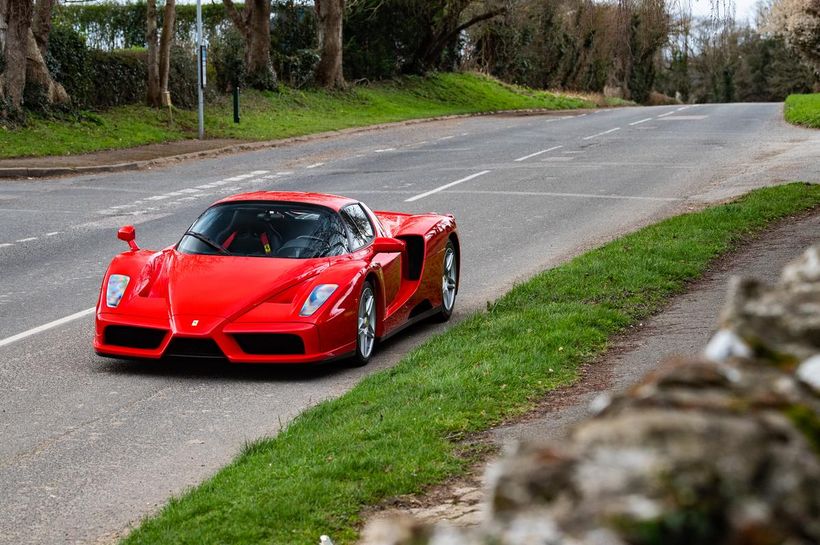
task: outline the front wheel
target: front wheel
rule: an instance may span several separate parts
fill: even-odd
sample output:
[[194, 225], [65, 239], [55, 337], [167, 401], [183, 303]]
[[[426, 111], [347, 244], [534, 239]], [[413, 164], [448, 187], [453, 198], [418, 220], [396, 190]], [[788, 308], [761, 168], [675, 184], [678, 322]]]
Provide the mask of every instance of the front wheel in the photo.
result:
[[442, 294], [442, 302], [441, 309], [437, 317], [438, 321], [444, 322], [450, 319], [452, 315], [458, 290], [458, 255], [454, 244], [452, 240], [448, 240], [444, 251], [441, 286]]
[[357, 366], [364, 366], [369, 362], [374, 350], [376, 339], [376, 322], [377, 318], [376, 305], [376, 298], [371, 281], [366, 281], [363, 286], [359, 301], [357, 317], [357, 339], [356, 350], [353, 359], [353, 364]]

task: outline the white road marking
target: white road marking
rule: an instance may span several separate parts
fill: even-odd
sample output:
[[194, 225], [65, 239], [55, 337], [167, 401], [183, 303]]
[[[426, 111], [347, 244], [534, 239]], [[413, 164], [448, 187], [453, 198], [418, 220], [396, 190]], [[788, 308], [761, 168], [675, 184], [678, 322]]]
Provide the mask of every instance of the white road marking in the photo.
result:
[[541, 158], [541, 162], [567, 162], [576, 159], [576, 156], [553, 156], [542, 159]]
[[659, 115], [656, 117], [661, 118], [665, 118], [663, 117], [669, 116], [675, 113], [673, 110], [672, 112], [668, 112], [664, 114]]
[[583, 138], [583, 140], [589, 140], [594, 138], [612, 133], [617, 131], [621, 129], [620, 127], [617, 127], [612, 129], [599, 133], [589, 136]]
[[405, 200], [405, 202], [413, 202], [442, 191], [454, 186], [471, 180], [487, 174], [492, 171], [488, 170], [480, 172], [444, 185], [424, 193], [412, 197]]
[[652, 118], [646, 118], [629, 124], [631, 126], [633, 126], [641, 124], [652, 120]]
[[196, 186], [197, 189], [211, 189], [217, 186], [215, 185], [217, 184], [204, 184], [202, 185]]
[[586, 113], [584, 113], [577, 116], [578, 117], [583, 117], [589, 115]]
[[294, 171], [283, 171], [275, 173], [278, 176], [284, 176], [293, 175], [294, 173]]
[[10, 247], [15, 245], [12, 243], [0, 243], [0, 248], [6, 247]]
[[659, 201], [668, 202], [686, 200], [682, 198], [651, 197], [620, 195], [592, 194], [553, 192], [536, 192], [514, 191], [467, 190], [455, 190], [450, 193], [457, 194], [496, 195], [521, 196], [540, 196], [561, 197], [603, 199], [628, 200]]
[[169, 196], [165, 195], [156, 195], [154, 196], [148, 197], [143, 200], [148, 201], [153, 201], [164, 200], [170, 198]]
[[195, 193], [199, 193], [200, 191], [199, 189], [193, 188], [186, 188], [188, 189], [183, 189], [178, 192], [181, 193], [186, 194]]
[[563, 147], [562, 145], [559, 145], [537, 152], [531, 154], [514, 160], [514, 162], [521, 162], [534, 157], [559, 149]]
[[455, 138], [455, 135], [449, 135], [451, 136], [447, 136], [439, 138], [438, 140], [441, 141], [447, 140]]
[[674, 115], [676, 116], [665, 117], [664, 121], [695, 120], [701, 120], [706, 119], [709, 115]]
[[19, 239], [14, 242], [18, 243], [22, 243], [27, 242], [34, 241], [38, 239], [38, 237], [29, 237], [27, 238]]
[[78, 319], [93, 313], [96, 309], [92, 307], [76, 313], [25, 331], [7, 338], [0, 340], [0, 348], [11, 344], [15, 342], [62, 325]]
[[304, 168], [309, 169], [313, 169], [324, 165], [326, 163], [322, 162], [318, 162], [307, 166]]
[[373, 151], [376, 153], [384, 153], [386, 152], [395, 151], [395, 148], [387, 148], [383, 149], [377, 149]]
[[268, 173], [268, 171], [253, 171], [253, 172], [245, 174], [235, 176], [230, 178], [227, 178], [223, 181], [230, 182], [236, 182], [241, 181], [261, 175]]
[[61, 233], [60, 231], [56, 231], [54, 232], [50, 232], [45, 234], [46, 237], [50, 237], [55, 236]]
[[210, 187], [220, 186], [228, 184], [230, 182], [227, 180], [219, 180], [221, 181], [212, 182]]

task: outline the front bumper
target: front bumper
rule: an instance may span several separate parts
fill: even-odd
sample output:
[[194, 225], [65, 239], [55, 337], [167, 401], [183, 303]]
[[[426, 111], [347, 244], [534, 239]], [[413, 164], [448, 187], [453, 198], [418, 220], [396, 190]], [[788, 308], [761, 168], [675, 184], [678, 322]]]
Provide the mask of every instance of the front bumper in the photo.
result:
[[205, 323], [202, 333], [192, 331], [188, 320], [178, 320], [171, 323], [147, 317], [102, 312], [97, 314], [95, 325], [94, 350], [102, 356], [130, 359], [160, 359], [164, 357], [184, 357], [226, 359], [232, 363], [299, 364], [317, 363], [343, 357], [353, 352], [355, 348], [355, 341], [329, 350], [321, 350], [320, 327], [309, 323], [229, 323], [222, 326], [216, 318], [214, 324]]

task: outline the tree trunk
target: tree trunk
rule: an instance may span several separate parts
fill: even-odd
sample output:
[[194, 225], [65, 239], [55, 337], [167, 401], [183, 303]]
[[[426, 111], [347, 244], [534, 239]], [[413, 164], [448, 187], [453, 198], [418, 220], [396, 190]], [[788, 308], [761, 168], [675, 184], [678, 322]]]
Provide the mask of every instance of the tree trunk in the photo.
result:
[[478, 14], [461, 24], [458, 23], [460, 16], [470, 5], [469, 1], [462, 0], [453, 4], [446, 13], [444, 13], [431, 29], [428, 39], [423, 40], [421, 48], [415, 53], [413, 61], [409, 64], [411, 72], [422, 73], [437, 67], [446, 48], [459, 38], [460, 33], [481, 22], [504, 14], [508, 11], [506, 5]]
[[265, 90], [271, 90], [277, 88], [277, 79], [270, 58], [270, 26], [271, 0], [247, 0], [241, 13], [236, 8], [231, 0], [223, 0], [228, 15], [245, 40], [245, 68], [247, 84], [255, 88]]
[[161, 107], [161, 98], [158, 57], [157, 34], [157, 15], [156, 0], [147, 0], [147, 25], [146, 29], [147, 51], [147, 94], [146, 101], [149, 107]]
[[161, 93], [168, 93], [170, 64], [170, 58], [171, 46], [174, 38], [175, 16], [175, 0], [166, 0], [164, 11], [163, 27], [160, 41], [159, 58], [159, 74]]
[[44, 59], [32, 29], [29, 29], [27, 36], [27, 46], [25, 86], [34, 88], [35, 85], [38, 93], [42, 93], [42, 95], [48, 104], [64, 104], [69, 101], [69, 97], [63, 86], [53, 80]]
[[7, 29], [7, 18], [8, 0], [0, 0], [0, 54], [4, 53], [5, 49], [5, 41]]
[[13, 109], [18, 111], [22, 109], [24, 91], [26, 80], [26, 56], [32, 13], [32, 0], [6, 0], [6, 19], [7, 27], [4, 52], [5, 64], [4, 72], [0, 76], [0, 98], [5, 98]]
[[34, 11], [34, 16], [32, 24], [32, 30], [38, 47], [42, 56], [45, 57], [48, 50], [48, 41], [52, 23], [52, 13], [56, 0], [37, 0]]
[[318, 85], [328, 88], [342, 88], [345, 84], [342, 65], [343, 51], [343, 24], [344, 0], [315, 0], [315, 8], [318, 21], [319, 45], [321, 56], [315, 72], [316, 81]]

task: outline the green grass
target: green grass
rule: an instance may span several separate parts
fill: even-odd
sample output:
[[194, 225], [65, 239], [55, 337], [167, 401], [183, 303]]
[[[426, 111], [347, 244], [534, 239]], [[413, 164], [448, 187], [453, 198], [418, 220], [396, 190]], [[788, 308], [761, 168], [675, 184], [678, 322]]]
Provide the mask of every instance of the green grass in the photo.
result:
[[712, 261], [772, 221], [820, 205], [820, 185], [792, 184], [759, 190], [732, 203], [669, 219], [603, 246], [521, 284], [489, 307], [421, 345], [393, 368], [370, 375], [342, 397], [322, 403], [300, 415], [276, 437], [253, 443], [232, 463], [203, 484], [168, 503], [159, 514], [144, 521], [124, 542], [128, 544], [315, 544], [322, 533], [330, 534], [336, 543], [353, 543], [361, 508], [391, 496], [415, 492], [465, 470], [472, 458], [461, 440], [528, 409], [548, 391], [576, 380], [579, 366], [605, 350], [609, 338], [664, 306], [670, 295], [683, 291], [687, 283], [702, 274]]
[[[443, 73], [424, 78], [412, 77], [366, 86], [356, 86], [346, 91], [330, 92], [319, 90], [302, 91], [284, 87], [279, 92], [265, 93], [249, 91], [243, 93], [241, 101], [242, 122], [238, 125], [233, 123], [232, 106], [229, 97], [220, 97], [208, 105], [206, 111], [206, 135], [211, 138], [231, 138], [247, 140], [268, 140], [373, 124], [444, 115], [533, 108], [562, 109], [594, 106], [587, 101], [510, 85], [476, 74]], [[197, 137], [196, 111], [176, 110], [170, 123], [167, 113], [140, 106], [126, 106], [99, 113], [87, 113], [71, 120], [54, 120], [31, 117], [26, 127], [14, 130], [0, 129], [0, 158], [66, 155]]]
[[795, 94], [788, 96], [785, 102], [784, 111], [785, 119], [790, 123], [804, 126], [812, 128], [820, 128], [820, 92], [813, 94]]

